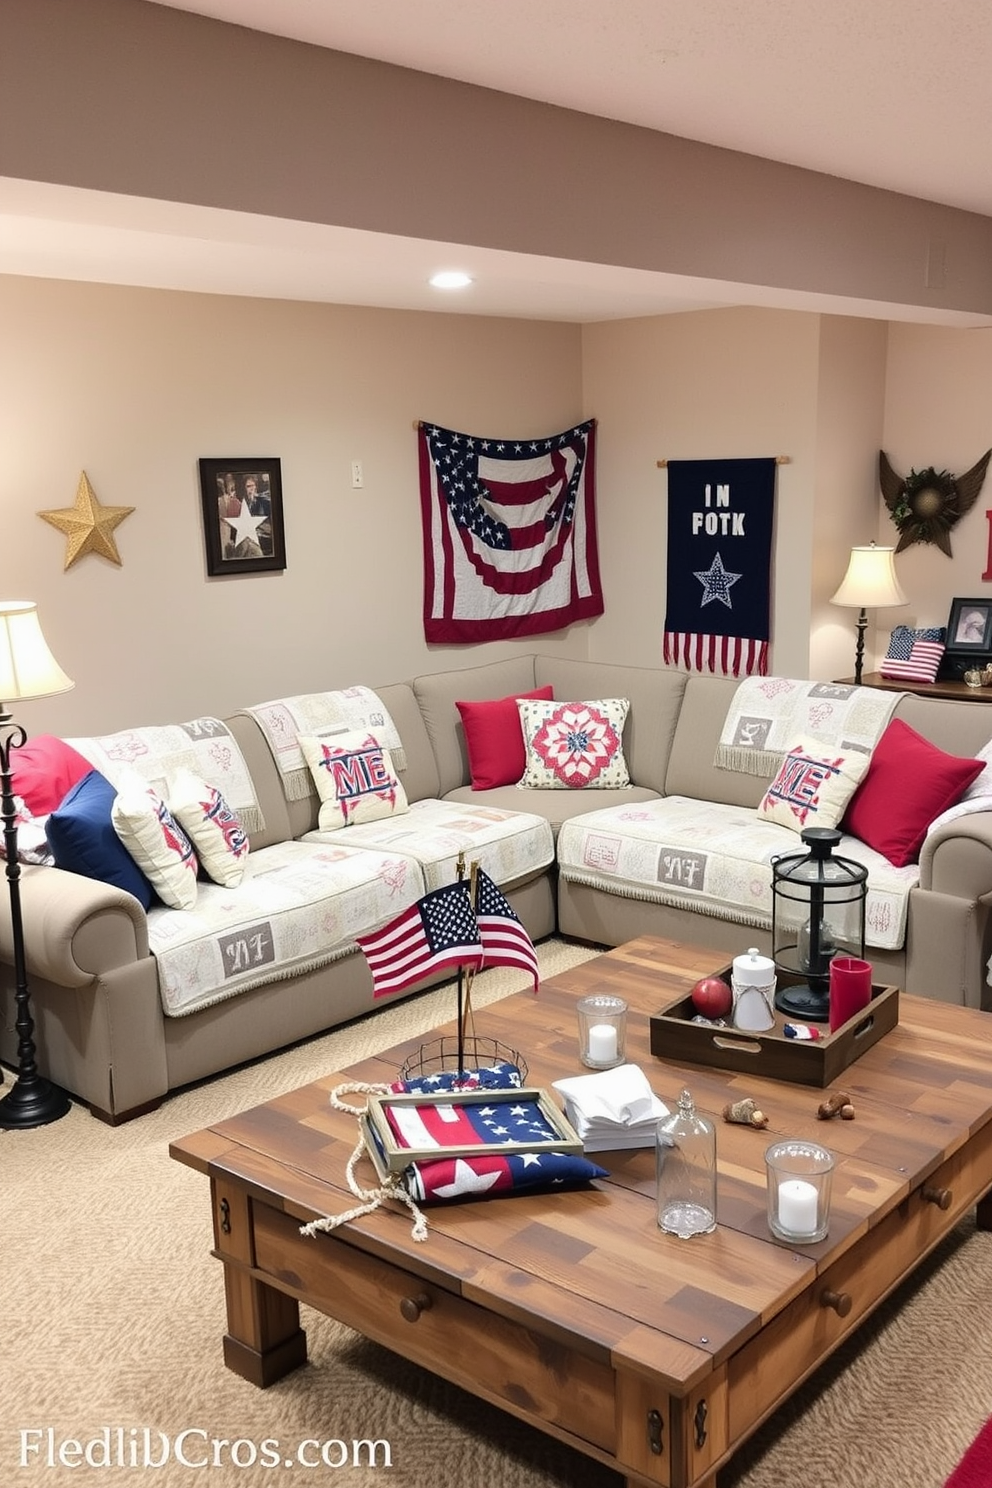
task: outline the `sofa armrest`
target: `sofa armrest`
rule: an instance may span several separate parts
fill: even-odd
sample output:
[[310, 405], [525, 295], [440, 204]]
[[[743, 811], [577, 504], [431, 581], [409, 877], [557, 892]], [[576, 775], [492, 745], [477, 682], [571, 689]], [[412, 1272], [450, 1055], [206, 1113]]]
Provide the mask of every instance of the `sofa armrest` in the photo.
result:
[[925, 839], [920, 858], [920, 888], [974, 901], [992, 893], [992, 811], [982, 811], [959, 817], [939, 828]]
[[[49, 866], [23, 865], [19, 879], [27, 972], [62, 987], [85, 987], [96, 976], [149, 956], [147, 920], [144, 909], [133, 895], [103, 883]], [[12, 965], [13, 951], [9, 894], [0, 886], [0, 958]]]

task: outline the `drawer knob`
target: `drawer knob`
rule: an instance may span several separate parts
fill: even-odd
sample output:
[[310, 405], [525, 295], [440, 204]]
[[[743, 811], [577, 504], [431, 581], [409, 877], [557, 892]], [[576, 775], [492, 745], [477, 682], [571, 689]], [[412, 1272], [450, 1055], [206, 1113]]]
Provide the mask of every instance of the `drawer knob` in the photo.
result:
[[950, 1189], [925, 1185], [922, 1190], [922, 1196], [925, 1202], [933, 1204], [942, 1211], [946, 1211], [950, 1206], [953, 1200], [953, 1195]]
[[852, 1301], [850, 1294], [829, 1289], [825, 1289], [821, 1294], [820, 1300], [822, 1306], [831, 1308], [842, 1318], [847, 1316], [851, 1311]]
[[418, 1320], [422, 1312], [430, 1310], [432, 1303], [432, 1299], [428, 1294], [422, 1293], [415, 1296], [404, 1297], [400, 1303], [401, 1314], [406, 1321], [413, 1323]]

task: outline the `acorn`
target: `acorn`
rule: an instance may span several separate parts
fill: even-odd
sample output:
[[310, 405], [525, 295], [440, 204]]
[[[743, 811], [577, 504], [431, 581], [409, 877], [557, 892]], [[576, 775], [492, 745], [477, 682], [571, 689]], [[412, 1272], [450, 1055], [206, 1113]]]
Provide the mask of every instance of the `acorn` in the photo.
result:
[[757, 1128], [764, 1128], [768, 1123], [768, 1118], [757, 1106], [756, 1102], [751, 1098], [746, 1098], [730, 1103], [724, 1107], [722, 1113], [724, 1120], [731, 1123], [747, 1125]]

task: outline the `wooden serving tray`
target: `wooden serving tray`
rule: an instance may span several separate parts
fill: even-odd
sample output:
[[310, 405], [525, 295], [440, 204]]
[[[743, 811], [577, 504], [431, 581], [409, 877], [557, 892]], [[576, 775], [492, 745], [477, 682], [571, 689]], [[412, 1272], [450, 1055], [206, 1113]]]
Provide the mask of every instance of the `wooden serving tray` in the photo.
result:
[[[784, 1023], [800, 1021], [775, 1010], [775, 1026], [761, 1033], [692, 1022], [697, 1012], [688, 994], [650, 1018], [650, 1050], [656, 1057], [679, 1064], [696, 1064], [823, 1088], [828, 1085], [898, 1023], [899, 988], [873, 984], [871, 1004], [830, 1034], [827, 1024], [818, 1024], [820, 1038], [811, 1041], [785, 1037]], [[778, 986], [800, 984], [802, 977], [779, 972]], [[714, 973], [730, 984], [730, 967]]]

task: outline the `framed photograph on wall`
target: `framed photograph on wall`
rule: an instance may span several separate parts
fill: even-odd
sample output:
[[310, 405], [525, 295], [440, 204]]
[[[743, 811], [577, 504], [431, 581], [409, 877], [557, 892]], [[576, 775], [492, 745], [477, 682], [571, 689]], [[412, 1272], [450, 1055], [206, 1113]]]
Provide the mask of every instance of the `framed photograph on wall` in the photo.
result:
[[198, 461], [208, 576], [216, 576], [284, 570], [286, 559], [280, 459], [271, 457], [202, 459]]
[[978, 599], [953, 598], [948, 621], [946, 643], [948, 649], [955, 651], [986, 652], [992, 649], [992, 596]]

